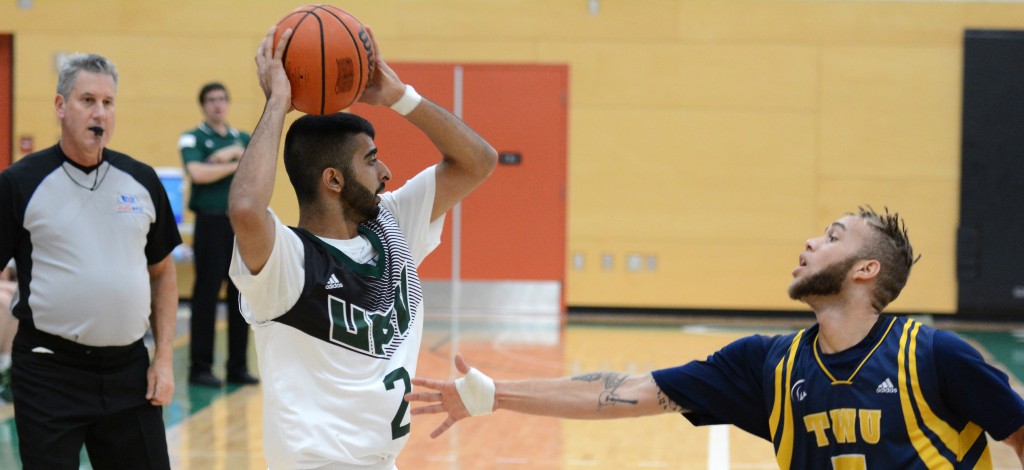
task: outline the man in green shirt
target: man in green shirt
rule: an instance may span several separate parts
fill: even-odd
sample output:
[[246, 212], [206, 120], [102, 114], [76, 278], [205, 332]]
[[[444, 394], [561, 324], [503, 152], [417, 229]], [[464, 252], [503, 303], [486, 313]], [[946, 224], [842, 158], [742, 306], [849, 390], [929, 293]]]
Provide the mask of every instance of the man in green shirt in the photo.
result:
[[228, 271], [234, 235], [227, 214], [228, 191], [239, 161], [251, 135], [228, 126], [229, 95], [224, 85], [214, 82], [203, 86], [199, 94], [199, 101], [205, 120], [195, 128], [181, 135], [179, 145], [186, 172], [192, 182], [189, 209], [196, 214], [193, 240], [195, 280], [191, 303], [191, 346], [189, 380], [191, 384], [220, 387], [223, 382], [212, 371], [214, 334], [217, 302], [223, 282], [227, 281], [228, 335], [227, 382], [238, 384], [257, 384], [258, 380], [248, 372], [246, 355], [249, 329], [238, 308], [238, 291], [228, 277]]

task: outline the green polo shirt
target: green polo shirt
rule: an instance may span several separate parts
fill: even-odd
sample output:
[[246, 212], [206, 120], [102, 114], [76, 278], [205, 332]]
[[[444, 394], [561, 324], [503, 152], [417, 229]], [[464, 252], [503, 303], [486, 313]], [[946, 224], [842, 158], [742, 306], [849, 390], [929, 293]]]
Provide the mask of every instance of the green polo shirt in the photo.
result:
[[[191, 162], [206, 162], [209, 156], [221, 148], [233, 145], [247, 146], [251, 136], [247, 133], [229, 127], [227, 134], [222, 136], [209, 127], [206, 123], [201, 123], [199, 126], [181, 135], [179, 139], [179, 148], [185, 165]], [[189, 209], [197, 213], [205, 213], [226, 214], [229, 188], [233, 178], [233, 174], [211, 183], [205, 184], [197, 184], [192, 181], [189, 203]]]

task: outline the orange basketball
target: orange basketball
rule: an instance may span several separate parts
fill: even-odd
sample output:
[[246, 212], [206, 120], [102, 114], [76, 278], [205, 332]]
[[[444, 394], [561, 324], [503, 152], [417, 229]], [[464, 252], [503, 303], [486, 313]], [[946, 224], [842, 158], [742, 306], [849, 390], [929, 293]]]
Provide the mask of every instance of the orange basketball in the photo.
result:
[[278, 23], [274, 41], [275, 48], [285, 29], [292, 28], [293, 34], [283, 53], [283, 64], [291, 85], [293, 107], [305, 113], [321, 115], [336, 112], [346, 108], [356, 102], [365, 90], [375, 68], [375, 55], [374, 45], [367, 30], [355, 17], [340, 9], [329, 5], [309, 5], [295, 9]]

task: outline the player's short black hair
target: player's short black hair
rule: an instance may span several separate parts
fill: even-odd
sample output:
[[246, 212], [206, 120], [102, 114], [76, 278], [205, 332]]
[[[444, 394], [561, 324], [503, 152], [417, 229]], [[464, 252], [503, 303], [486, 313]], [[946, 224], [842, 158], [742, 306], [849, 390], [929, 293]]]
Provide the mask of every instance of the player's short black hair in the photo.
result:
[[198, 96], [199, 104], [202, 106], [205, 102], [206, 95], [211, 92], [219, 90], [224, 91], [226, 97], [230, 101], [229, 95], [227, 89], [222, 83], [218, 82], [211, 82], [204, 85], [201, 89]]
[[375, 137], [374, 127], [369, 121], [355, 114], [340, 112], [326, 115], [305, 115], [293, 122], [286, 135], [284, 149], [284, 160], [285, 168], [300, 204], [306, 204], [314, 201], [317, 193], [321, 174], [328, 167], [336, 168], [347, 174], [350, 170], [355, 144], [353, 137], [359, 134], [367, 134], [371, 139]]
[[914, 251], [909, 239], [905, 221], [895, 212], [890, 213], [887, 207], [882, 215], [869, 206], [858, 207], [858, 213], [853, 214], [866, 220], [871, 227], [875, 229], [871, 238], [858, 254], [860, 258], [877, 260], [882, 264], [872, 302], [873, 307], [880, 312], [883, 308], [896, 299], [906, 284], [912, 267], [920, 258], [919, 254], [915, 259]]

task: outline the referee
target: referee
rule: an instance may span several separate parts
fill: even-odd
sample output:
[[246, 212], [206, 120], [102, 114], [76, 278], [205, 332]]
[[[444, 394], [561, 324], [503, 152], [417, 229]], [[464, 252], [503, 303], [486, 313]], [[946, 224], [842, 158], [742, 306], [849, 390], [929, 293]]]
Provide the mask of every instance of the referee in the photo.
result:
[[[70, 56], [60, 67], [55, 108], [62, 132], [58, 144], [23, 158], [0, 174], [0, 267], [15, 259], [19, 294], [11, 311], [21, 321], [13, 346], [12, 385], [20, 454], [24, 469], [77, 469], [83, 444], [95, 469], [170, 469], [161, 407], [169, 403], [173, 394], [172, 345], [177, 305], [176, 270], [169, 253], [181, 242], [167, 196], [154, 170], [126, 155], [106, 148], [115, 127], [117, 70], [106, 58], [91, 53]], [[156, 340], [152, 362], [142, 338], [151, 327]]]

